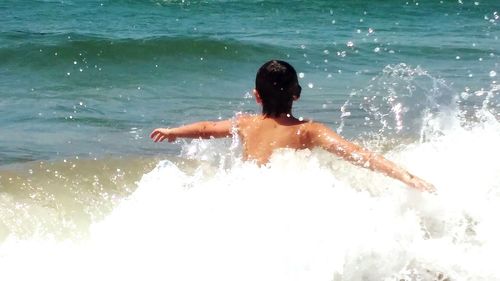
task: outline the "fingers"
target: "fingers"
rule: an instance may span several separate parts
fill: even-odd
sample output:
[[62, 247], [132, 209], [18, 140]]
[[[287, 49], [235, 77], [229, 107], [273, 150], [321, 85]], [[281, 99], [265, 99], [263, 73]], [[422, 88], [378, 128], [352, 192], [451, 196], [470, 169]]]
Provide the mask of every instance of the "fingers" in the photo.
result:
[[431, 193], [436, 193], [436, 188], [431, 184], [422, 180], [420, 180], [415, 182], [414, 181], [413, 185], [415, 188], [421, 191], [425, 191]]
[[166, 139], [170, 142], [174, 142], [176, 139], [176, 137], [172, 135], [169, 131], [169, 129], [161, 128], [157, 128], [150, 134], [150, 138], [155, 142], [161, 142], [165, 140]]
[[152, 138], [154, 142], [160, 142], [165, 138], [164, 135], [160, 134], [157, 134]]
[[428, 192], [430, 193], [434, 193], [436, 192], [436, 188], [431, 184], [427, 182], [422, 180], [421, 185], [422, 183], [422, 188], [423, 190]]
[[160, 129], [156, 129], [150, 134], [150, 138], [153, 139], [159, 135], [160, 133], [161, 135], [161, 133]]
[[161, 142], [166, 139], [166, 136], [162, 134], [158, 134], [154, 140], [154, 142]]
[[415, 177], [411, 179], [411, 181], [407, 184], [410, 186], [420, 191], [426, 191], [430, 193], [434, 193], [436, 192], [436, 188], [431, 184], [427, 182], [422, 179]]
[[167, 138], [167, 134], [165, 133], [163, 129], [156, 129], [150, 134], [150, 138], [155, 142], [161, 142]]
[[437, 189], [431, 184], [430, 184], [426, 187], [426, 191], [430, 192], [431, 193], [436, 193], [437, 191]]

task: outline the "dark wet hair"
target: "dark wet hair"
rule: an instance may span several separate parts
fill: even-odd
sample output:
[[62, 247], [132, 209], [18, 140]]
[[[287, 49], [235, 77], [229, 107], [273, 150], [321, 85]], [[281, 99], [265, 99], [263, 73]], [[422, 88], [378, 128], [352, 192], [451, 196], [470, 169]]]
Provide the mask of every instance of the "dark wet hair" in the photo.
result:
[[262, 112], [264, 115], [277, 117], [281, 114], [286, 114], [291, 112], [292, 105], [294, 97], [300, 98], [301, 88], [298, 82], [297, 74], [294, 68], [287, 62], [278, 60], [271, 60], [262, 65], [258, 71], [256, 77], [255, 87], [261, 98], [263, 107]]

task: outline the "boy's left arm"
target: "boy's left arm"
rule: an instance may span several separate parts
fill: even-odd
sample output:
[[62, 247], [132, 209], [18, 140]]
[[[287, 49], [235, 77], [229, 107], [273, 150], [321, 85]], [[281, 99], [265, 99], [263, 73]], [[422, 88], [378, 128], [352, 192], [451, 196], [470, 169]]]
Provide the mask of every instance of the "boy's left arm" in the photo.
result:
[[157, 142], [161, 142], [166, 139], [170, 142], [174, 141], [178, 138], [202, 138], [206, 139], [211, 138], [221, 138], [231, 136], [232, 134], [233, 123], [232, 120], [226, 120], [222, 121], [206, 121], [198, 122], [175, 128], [158, 128], [153, 131], [150, 136], [153, 141]]
[[364, 167], [385, 174], [406, 184], [418, 190], [425, 190], [433, 193], [435, 190], [434, 186], [410, 173], [398, 165], [378, 154], [372, 152], [344, 139], [327, 127], [321, 124], [312, 124], [312, 129], [313, 133], [311, 137], [312, 145], [321, 147], [343, 158], [356, 165]]

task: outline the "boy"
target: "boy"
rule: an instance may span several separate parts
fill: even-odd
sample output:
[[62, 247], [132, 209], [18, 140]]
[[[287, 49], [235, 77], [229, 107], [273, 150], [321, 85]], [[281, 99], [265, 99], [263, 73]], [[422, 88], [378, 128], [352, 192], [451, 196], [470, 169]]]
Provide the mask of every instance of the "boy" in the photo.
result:
[[434, 187], [430, 184], [406, 171], [392, 162], [357, 145], [346, 140], [321, 123], [299, 120], [291, 115], [293, 101], [299, 100], [301, 90], [295, 69], [289, 64], [283, 61], [272, 60], [261, 66], [256, 75], [256, 85], [254, 92], [256, 102], [262, 105], [262, 115], [242, 115], [233, 120], [227, 120], [215, 122], [206, 121], [194, 123], [176, 128], [157, 128], [152, 132], [150, 137], [156, 142], [160, 142], [166, 139], [171, 143], [179, 137], [184, 138], [219, 138], [228, 137], [237, 132], [243, 143], [243, 156], [245, 160], [253, 160], [260, 165], [267, 163], [274, 150], [280, 148], [303, 149], [322, 148], [354, 164], [368, 168], [383, 173], [404, 183], [411, 187], [421, 190], [434, 191]]

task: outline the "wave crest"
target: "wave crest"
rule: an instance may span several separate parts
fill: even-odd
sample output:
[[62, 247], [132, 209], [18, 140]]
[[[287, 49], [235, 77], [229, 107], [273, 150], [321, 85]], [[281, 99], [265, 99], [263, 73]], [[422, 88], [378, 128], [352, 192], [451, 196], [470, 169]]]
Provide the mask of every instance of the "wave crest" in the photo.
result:
[[241, 60], [256, 54], [269, 55], [284, 52], [275, 47], [261, 44], [204, 36], [167, 36], [143, 38], [103, 38], [98, 36], [75, 34], [62, 34], [50, 33], [46, 34], [36, 33], [24, 33], [17, 33], [1, 34], [8, 40], [12, 40], [12, 44], [4, 44], [0, 50], [0, 62], [5, 63], [17, 63], [43, 64], [48, 62], [57, 63], [54, 57], [72, 59], [79, 58], [88, 60], [98, 58], [102, 60], [108, 60], [117, 62], [150, 60], [160, 58], [170, 58], [175, 59], [208, 57], [214, 59], [222, 59]]

